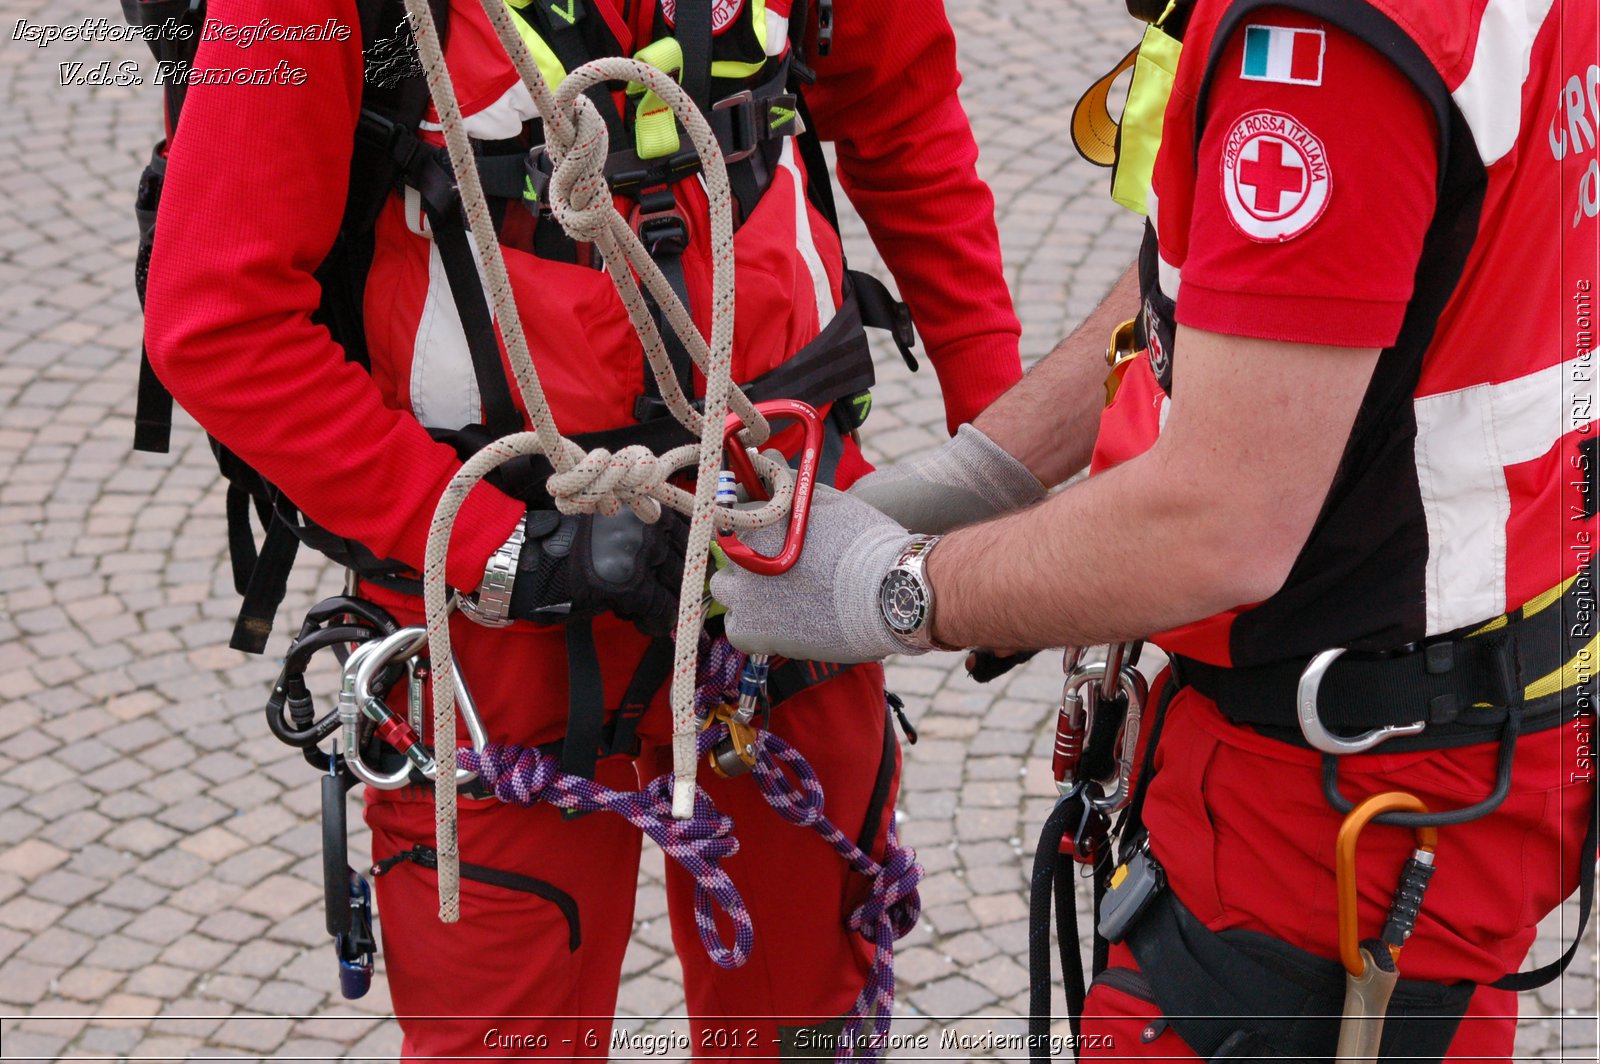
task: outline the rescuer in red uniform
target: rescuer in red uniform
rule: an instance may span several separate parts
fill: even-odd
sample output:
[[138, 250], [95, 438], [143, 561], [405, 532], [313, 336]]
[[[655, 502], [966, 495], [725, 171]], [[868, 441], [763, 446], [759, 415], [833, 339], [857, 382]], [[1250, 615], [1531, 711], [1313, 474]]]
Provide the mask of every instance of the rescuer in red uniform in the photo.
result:
[[[1178, 3], [1166, 28], [1184, 39], [1148, 200], [1149, 227], [1142, 257], [1086, 326], [974, 423], [1000, 447], [976, 466], [943, 453], [877, 472], [851, 495], [819, 497], [801, 564], [780, 578], [724, 571], [712, 583], [741, 649], [849, 662], [933, 646], [1048, 647], [1153, 638], [1175, 662], [1141, 820], [1163, 879], [1090, 991], [1084, 1032], [1108, 1036], [1084, 1050], [1109, 1056], [1333, 1056], [1330, 1026], [1270, 1024], [1309, 971], [1332, 987], [1320, 1010], [1339, 1015], [1335, 836], [1342, 818], [1324, 793], [1324, 770], [1351, 801], [1384, 791], [1408, 791], [1437, 813], [1465, 809], [1509, 786], [1492, 811], [1439, 827], [1433, 878], [1397, 967], [1422, 997], [1391, 1005], [1392, 1053], [1510, 1056], [1516, 1007], [1504, 976], [1524, 962], [1539, 921], [1594, 872], [1595, 473], [1592, 302], [1597, 279], [1596, 8], [1587, 0], [1494, 0]], [[945, 532], [951, 501], [969, 503], [976, 486], [1024, 469], [1054, 485], [1091, 459], [1094, 475], [1036, 507], [936, 539], [905, 534]], [[1365, 830], [1357, 860], [1357, 925], [1367, 934], [1383, 926], [1414, 832], [1380, 825]], [[1135, 313], [1143, 356], [1128, 362], [1104, 418], [1105, 335]], [[1318, 730], [1348, 739], [1384, 727], [1406, 731], [1364, 752], [1325, 758], [1310, 746]], [[1312, 656], [1343, 648], [1310, 696], [1312, 721], [1302, 723]], [[1410, 1008], [1435, 1009], [1433, 1025], [1396, 1019]]]
[[[363, 87], [360, 37], [347, 42], [207, 39], [194, 62], [199, 69], [295, 67], [307, 76], [255, 85], [192, 84], [171, 148], [148, 292], [147, 337], [151, 362], [186, 410], [324, 529], [417, 570], [434, 505], [462, 459], [430, 434], [484, 421], [492, 391], [474, 369], [471, 332], [448, 285], [449, 252], [415, 189], [395, 191], [380, 214], [364, 303], [370, 372], [350, 362], [313, 317], [320, 296], [314, 275], [339, 227]], [[413, 860], [395, 864], [376, 880], [385, 957], [408, 1056], [474, 1056], [543, 1038], [562, 1052], [604, 1056], [632, 917], [641, 835], [618, 818], [464, 800], [460, 823], [462, 860], [539, 882], [539, 894], [467, 879], [458, 925], [437, 921], [434, 872]], [[991, 195], [975, 173], [976, 148], [958, 98], [953, 32], [935, 0], [839, 0], [829, 6], [828, 47], [804, 55], [816, 78], [800, 90], [816, 131], [837, 145], [839, 178], [906, 296], [943, 389], [953, 430], [1018, 379], [1018, 327], [1002, 277]], [[712, 967], [698, 943], [687, 877], [669, 867], [667, 891], [699, 1056], [771, 1055], [797, 1031], [840, 1017], [861, 990], [873, 948], [842, 923], [868, 887], [823, 842], [776, 817], [747, 780], [702, 776], [700, 781], [735, 822], [741, 850], [725, 864], [749, 905], [758, 938], [753, 959], [735, 972]], [[780, 369], [842, 319], [851, 297], [838, 237], [807, 188], [828, 176], [807, 172], [784, 82], [796, 40], [818, 40], [816, 4], [806, 33], [790, 34], [791, 0], [716, 0], [711, 9], [711, 111], [758, 116], [725, 150], [754, 146], [748, 166], [731, 165], [738, 204], [736, 382]], [[648, 404], [642, 349], [608, 280], [585, 249], [564, 240], [532, 194], [506, 208], [500, 236], [538, 370], [560, 429], [569, 436], [631, 426]], [[899, 752], [887, 729], [881, 669], [866, 665], [809, 686], [774, 708], [772, 727], [812, 760], [826, 789], [828, 815], [876, 852], [892, 816]], [[460, 665], [493, 740], [535, 746], [568, 732], [569, 668], [562, 627], [521, 623], [490, 630], [459, 616], [451, 620]], [[556, 80], [584, 54], [633, 55], [669, 36], [692, 0], [580, 0], [568, 5], [510, 4], [548, 79]], [[537, 114], [475, 0], [450, 0], [445, 54], [468, 125], [487, 155], [522, 137]], [[710, 267], [705, 195], [697, 179], [673, 174], [655, 187], [617, 187], [624, 212], [651, 196], [652, 239], [666, 247], [697, 325], [709, 328]], [[452, 538], [446, 576], [463, 593], [477, 588], [491, 557], [550, 513], [485, 483], [470, 495]], [[368, 793], [377, 862], [433, 844], [431, 796], [413, 789]], [[638, 745], [599, 758], [594, 778], [623, 790], [668, 771], [670, 724], [661, 693], [636, 723]], [[592, 620], [605, 708], [616, 709], [651, 641], [631, 624], [605, 612]], [[238, 25], [322, 23], [330, 0], [211, 0], [208, 17]], [[613, 147], [649, 162], [634, 98], [617, 91]], [[842, 487], [868, 468], [850, 434], [832, 428], [830, 467]], [[419, 622], [419, 600], [370, 583], [363, 590], [405, 623]], [[337, 0], [330, 14], [353, 26], [357, 5]], [[431, 110], [419, 128], [425, 143], [440, 143]], [[452, 1017], [515, 1016], [496, 1024]]]

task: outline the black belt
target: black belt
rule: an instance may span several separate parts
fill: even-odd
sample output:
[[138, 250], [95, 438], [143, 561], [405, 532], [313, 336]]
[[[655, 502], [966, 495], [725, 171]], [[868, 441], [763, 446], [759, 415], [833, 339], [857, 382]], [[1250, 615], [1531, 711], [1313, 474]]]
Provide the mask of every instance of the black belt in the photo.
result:
[[[1593, 616], [1596, 588], [1593, 566], [1573, 580], [1561, 599], [1526, 617], [1519, 612], [1499, 628], [1469, 636], [1444, 637], [1398, 653], [1376, 656], [1347, 653], [1332, 664], [1321, 683], [1317, 704], [1320, 720], [1329, 730], [1355, 732], [1422, 721], [1428, 726], [1420, 735], [1391, 738], [1380, 748], [1385, 751], [1440, 749], [1497, 739], [1509, 712], [1519, 712], [1522, 733], [1549, 729], [1577, 716], [1586, 703], [1561, 691], [1529, 700], [1527, 685], [1562, 668], [1595, 634], [1570, 622], [1575, 615]], [[1309, 660], [1303, 658], [1250, 667], [1228, 668], [1174, 655], [1174, 674], [1214, 702], [1229, 721], [1257, 728], [1270, 736], [1303, 746], [1296, 710], [1298, 684]]]

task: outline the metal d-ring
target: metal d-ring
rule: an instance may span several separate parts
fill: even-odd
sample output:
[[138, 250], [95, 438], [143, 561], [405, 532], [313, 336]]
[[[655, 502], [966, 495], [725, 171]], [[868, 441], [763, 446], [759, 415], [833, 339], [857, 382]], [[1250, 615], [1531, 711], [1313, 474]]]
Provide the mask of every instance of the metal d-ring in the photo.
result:
[[1321, 684], [1333, 663], [1345, 653], [1345, 648], [1335, 648], [1318, 653], [1303, 671], [1298, 683], [1296, 698], [1296, 711], [1301, 733], [1309, 745], [1322, 752], [1337, 756], [1362, 753], [1392, 738], [1419, 734], [1426, 727], [1427, 721], [1419, 721], [1411, 724], [1382, 726], [1357, 736], [1347, 738], [1334, 735], [1321, 722], [1318, 704]]

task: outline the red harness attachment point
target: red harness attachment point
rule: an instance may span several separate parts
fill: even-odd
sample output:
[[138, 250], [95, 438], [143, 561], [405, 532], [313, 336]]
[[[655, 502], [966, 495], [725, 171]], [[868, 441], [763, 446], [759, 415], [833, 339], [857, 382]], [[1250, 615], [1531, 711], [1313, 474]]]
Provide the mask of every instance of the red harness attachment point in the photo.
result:
[[[823, 422], [817, 410], [804, 402], [787, 398], [755, 403], [756, 410], [771, 421], [799, 421], [804, 427], [804, 436], [796, 478], [794, 497], [785, 540], [778, 554], [770, 557], [760, 554], [737, 538], [732, 531], [718, 531], [718, 544], [731, 561], [749, 571], [762, 575], [779, 575], [793, 567], [801, 553], [820, 462], [823, 437]], [[729, 468], [753, 500], [767, 500], [770, 493], [758, 474], [748, 451], [737, 435], [746, 428], [741, 418], [730, 412], [724, 434], [724, 448]]]

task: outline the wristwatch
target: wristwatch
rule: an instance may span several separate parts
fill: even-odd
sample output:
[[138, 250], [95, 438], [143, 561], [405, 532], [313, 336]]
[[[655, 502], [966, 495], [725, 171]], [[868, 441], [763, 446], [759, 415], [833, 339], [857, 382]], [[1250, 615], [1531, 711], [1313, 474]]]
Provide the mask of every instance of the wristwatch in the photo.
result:
[[935, 594], [925, 574], [925, 564], [928, 554], [939, 540], [939, 536], [917, 535], [905, 546], [881, 582], [879, 590], [879, 604], [885, 622], [896, 639], [910, 651], [918, 653], [934, 649], [950, 649], [936, 642], [931, 633]]
[[460, 599], [461, 609], [468, 618], [486, 627], [504, 627], [511, 623], [510, 612], [513, 587], [517, 573], [517, 567], [525, 540], [525, 522], [519, 522], [506, 542], [492, 554], [485, 567], [485, 572], [477, 591]]

